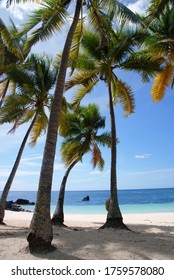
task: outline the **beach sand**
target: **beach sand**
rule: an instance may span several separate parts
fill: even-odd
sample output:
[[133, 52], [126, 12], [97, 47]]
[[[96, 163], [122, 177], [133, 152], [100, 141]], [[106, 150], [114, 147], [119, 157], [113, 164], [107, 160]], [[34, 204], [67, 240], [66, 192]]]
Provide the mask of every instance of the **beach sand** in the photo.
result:
[[65, 214], [65, 224], [69, 227], [67, 228], [53, 227], [54, 236], [52, 244], [57, 248], [54, 251], [44, 254], [37, 253], [31, 254], [27, 248], [28, 244], [26, 239], [29, 228], [32, 213], [6, 211], [5, 220], [6, 225], [0, 225], [0, 260], [39, 260], [43, 259], [62, 260], [66, 259], [67, 260], [174, 260], [174, 213], [127, 214], [123, 215], [124, 222], [132, 231], [106, 229], [102, 230], [98, 230], [104, 223], [106, 219], [106, 215], [68, 215]]

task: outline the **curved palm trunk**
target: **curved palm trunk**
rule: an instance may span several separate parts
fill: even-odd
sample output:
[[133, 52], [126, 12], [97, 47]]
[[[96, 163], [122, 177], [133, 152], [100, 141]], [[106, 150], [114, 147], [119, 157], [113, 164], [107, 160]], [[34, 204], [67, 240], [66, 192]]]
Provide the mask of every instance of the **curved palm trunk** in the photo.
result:
[[118, 228], [128, 228], [124, 225], [122, 215], [119, 206], [117, 192], [117, 175], [116, 171], [117, 149], [116, 138], [117, 140], [116, 130], [115, 117], [113, 104], [112, 97], [111, 87], [109, 84], [108, 88], [109, 94], [109, 105], [110, 111], [111, 131], [112, 142], [111, 149], [111, 166], [110, 185], [110, 199], [108, 212], [107, 216], [107, 220], [106, 222], [101, 228], [109, 227]]
[[28, 129], [26, 134], [23, 140], [20, 148], [15, 162], [11, 172], [4, 188], [1, 196], [0, 203], [0, 222], [2, 225], [5, 214], [5, 210], [6, 200], [9, 192], [18, 167], [20, 162], [21, 157], [26, 144], [27, 140], [32, 129], [34, 125], [36, 118], [36, 116], [35, 116], [29, 128]]
[[57, 132], [58, 128], [60, 112], [61, 110], [62, 98], [64, 91], [64, 87], [69, 56], [69, 54], [73, 37], [79, 18], [81, 8], [82, 4], [82, 0], [77, 0], [76, 5], [74, 17], [69, 31], [66, 40], [64, 48], [62, 55], [60, 67], [57, 79], [53, 102], [51, 109], [46, 141], [42, 164], [38, 191], [36, 204], [34, 214], [31, 222], [30, 229], [27, 239], [31, 251], [35, 251], [40, 250], [47, 248], [51, 248], [51, 243], [53, 238], [53, 234], [51, 222], [50, 211], [51, 191], [54, 161], [58, 134]]
[[58, 225], [62, 226], [64, 223], [64, 213], [63, 209], [64, 203], [65, 190], [67, 179], [68, 177], [70, 172], [75, 165], [78, 161], [79, 160], [75, 160], [67, 169], [65, 174], [61, 183], [60, 192], [59, 190], [59, 195], [55, 211], [52, 218], [52, 222], [54, 225]]

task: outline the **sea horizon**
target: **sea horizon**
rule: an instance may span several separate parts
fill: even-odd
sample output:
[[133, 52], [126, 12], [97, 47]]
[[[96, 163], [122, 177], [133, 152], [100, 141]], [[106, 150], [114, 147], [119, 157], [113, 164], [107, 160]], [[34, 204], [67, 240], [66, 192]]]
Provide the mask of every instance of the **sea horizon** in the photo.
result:
[[[174, 188], [149, 188], [145, 189], [128, 189], [118, 190], [118, 198], [120, 209], [123, 214], [144, 213], [151, 213], [174, 212]], [[71, 190], [67, 190], [65, 194], [64, 212], [68, 214], [106, 214], [105, 204], [105, 200], [109, 198], [110, 190], [82, 190], [84, 191], [77, 190], [75, 191]], [[37, 191], [18, 191], [10, 191], [8, 196], [7, 201], [13, 200], [15, 202], [18, 198], [27, 199], [31, 202], [36, 202]], [[53, 213], [55, 209], [58, 197], [58, 191], [51, 191], [51, 213]], [[21, 205], [26, 210], [34, 211], [34, 206], [30, 205]], [[90, 199], [89, 201], [83, 201], [83, 198], [88, 195]]]

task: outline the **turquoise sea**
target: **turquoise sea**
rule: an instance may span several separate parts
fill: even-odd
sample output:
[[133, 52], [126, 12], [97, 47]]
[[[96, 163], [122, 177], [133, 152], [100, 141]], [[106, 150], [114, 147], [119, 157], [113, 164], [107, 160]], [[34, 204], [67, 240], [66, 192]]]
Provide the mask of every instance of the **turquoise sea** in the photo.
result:
[[[146, 213], [169, 212], [174, 212], [174, 188], [161, 188], [157, 189], [145, 189], [123, 190], [118, 190], [118, 197], [121, 210], [123, 214], [128, 213]], [[105, 201], [109, 196], [109, 190], [97, 191], [66, 191], [65, 198], [65, 207], [64, 209], [65, 213], [80, 214], [106, 214], [105, 205]], [[19, 198], [27, 199], [35, 202], [37, 193], [33, 191], [10, 191], [9, 195], [7, 200], [12, 200], [14, 201]], [[54, 212], [58, 196], [58, 192], [52, 191], [51, 212]], [[34, 206], [21, 206], [24, 208], [32, 211], [34, 210]], [[83, 198], [89, 194], [90, 200], [88, 201], [82, 201]]]

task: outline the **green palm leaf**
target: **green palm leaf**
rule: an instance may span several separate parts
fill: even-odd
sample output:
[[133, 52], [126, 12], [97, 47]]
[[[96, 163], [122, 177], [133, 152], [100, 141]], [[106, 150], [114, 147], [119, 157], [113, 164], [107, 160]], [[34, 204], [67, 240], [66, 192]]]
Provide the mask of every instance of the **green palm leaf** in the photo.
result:
[[23, 29], [22, 31], [21, 29], [21, 34], [28, 32], [39, 24], [41, 25], [40, 27], [33, 31], [32, 32], [26, 43], [24, 47], [24, 52], [28, 52], [34, 44], [36, 44], [39, 40], [43, 41], [47, 39], [51, 36], [52, 36], [55, 31], [60, 31], [61, 28], [63, 24], [64, 24], [67, 17], [67, 10], [66, 12], [67, 5], [66, 5], [60, 0], [47, 0], [47, 1], [41, 3], [41, 8], [32, 12], [30, 16], [30, 20], [26, 23]]
[[[17, 59], [22, 62], [24, 60], [24, 56], [23, 55], [20, 47], [17, 40], [14, 37], [14, 33], [12, 33], [11, 34], [10, 29], [8, 29], [0, 17], [0, 36], [3, 43], [12, 54], [14, 54]], [[12, 28], [11, 27], [12, 32], [16, 31], [16, 29]], [[11, 22], [13, 25], [14, 28], [14, 24], [11, 19]]]

